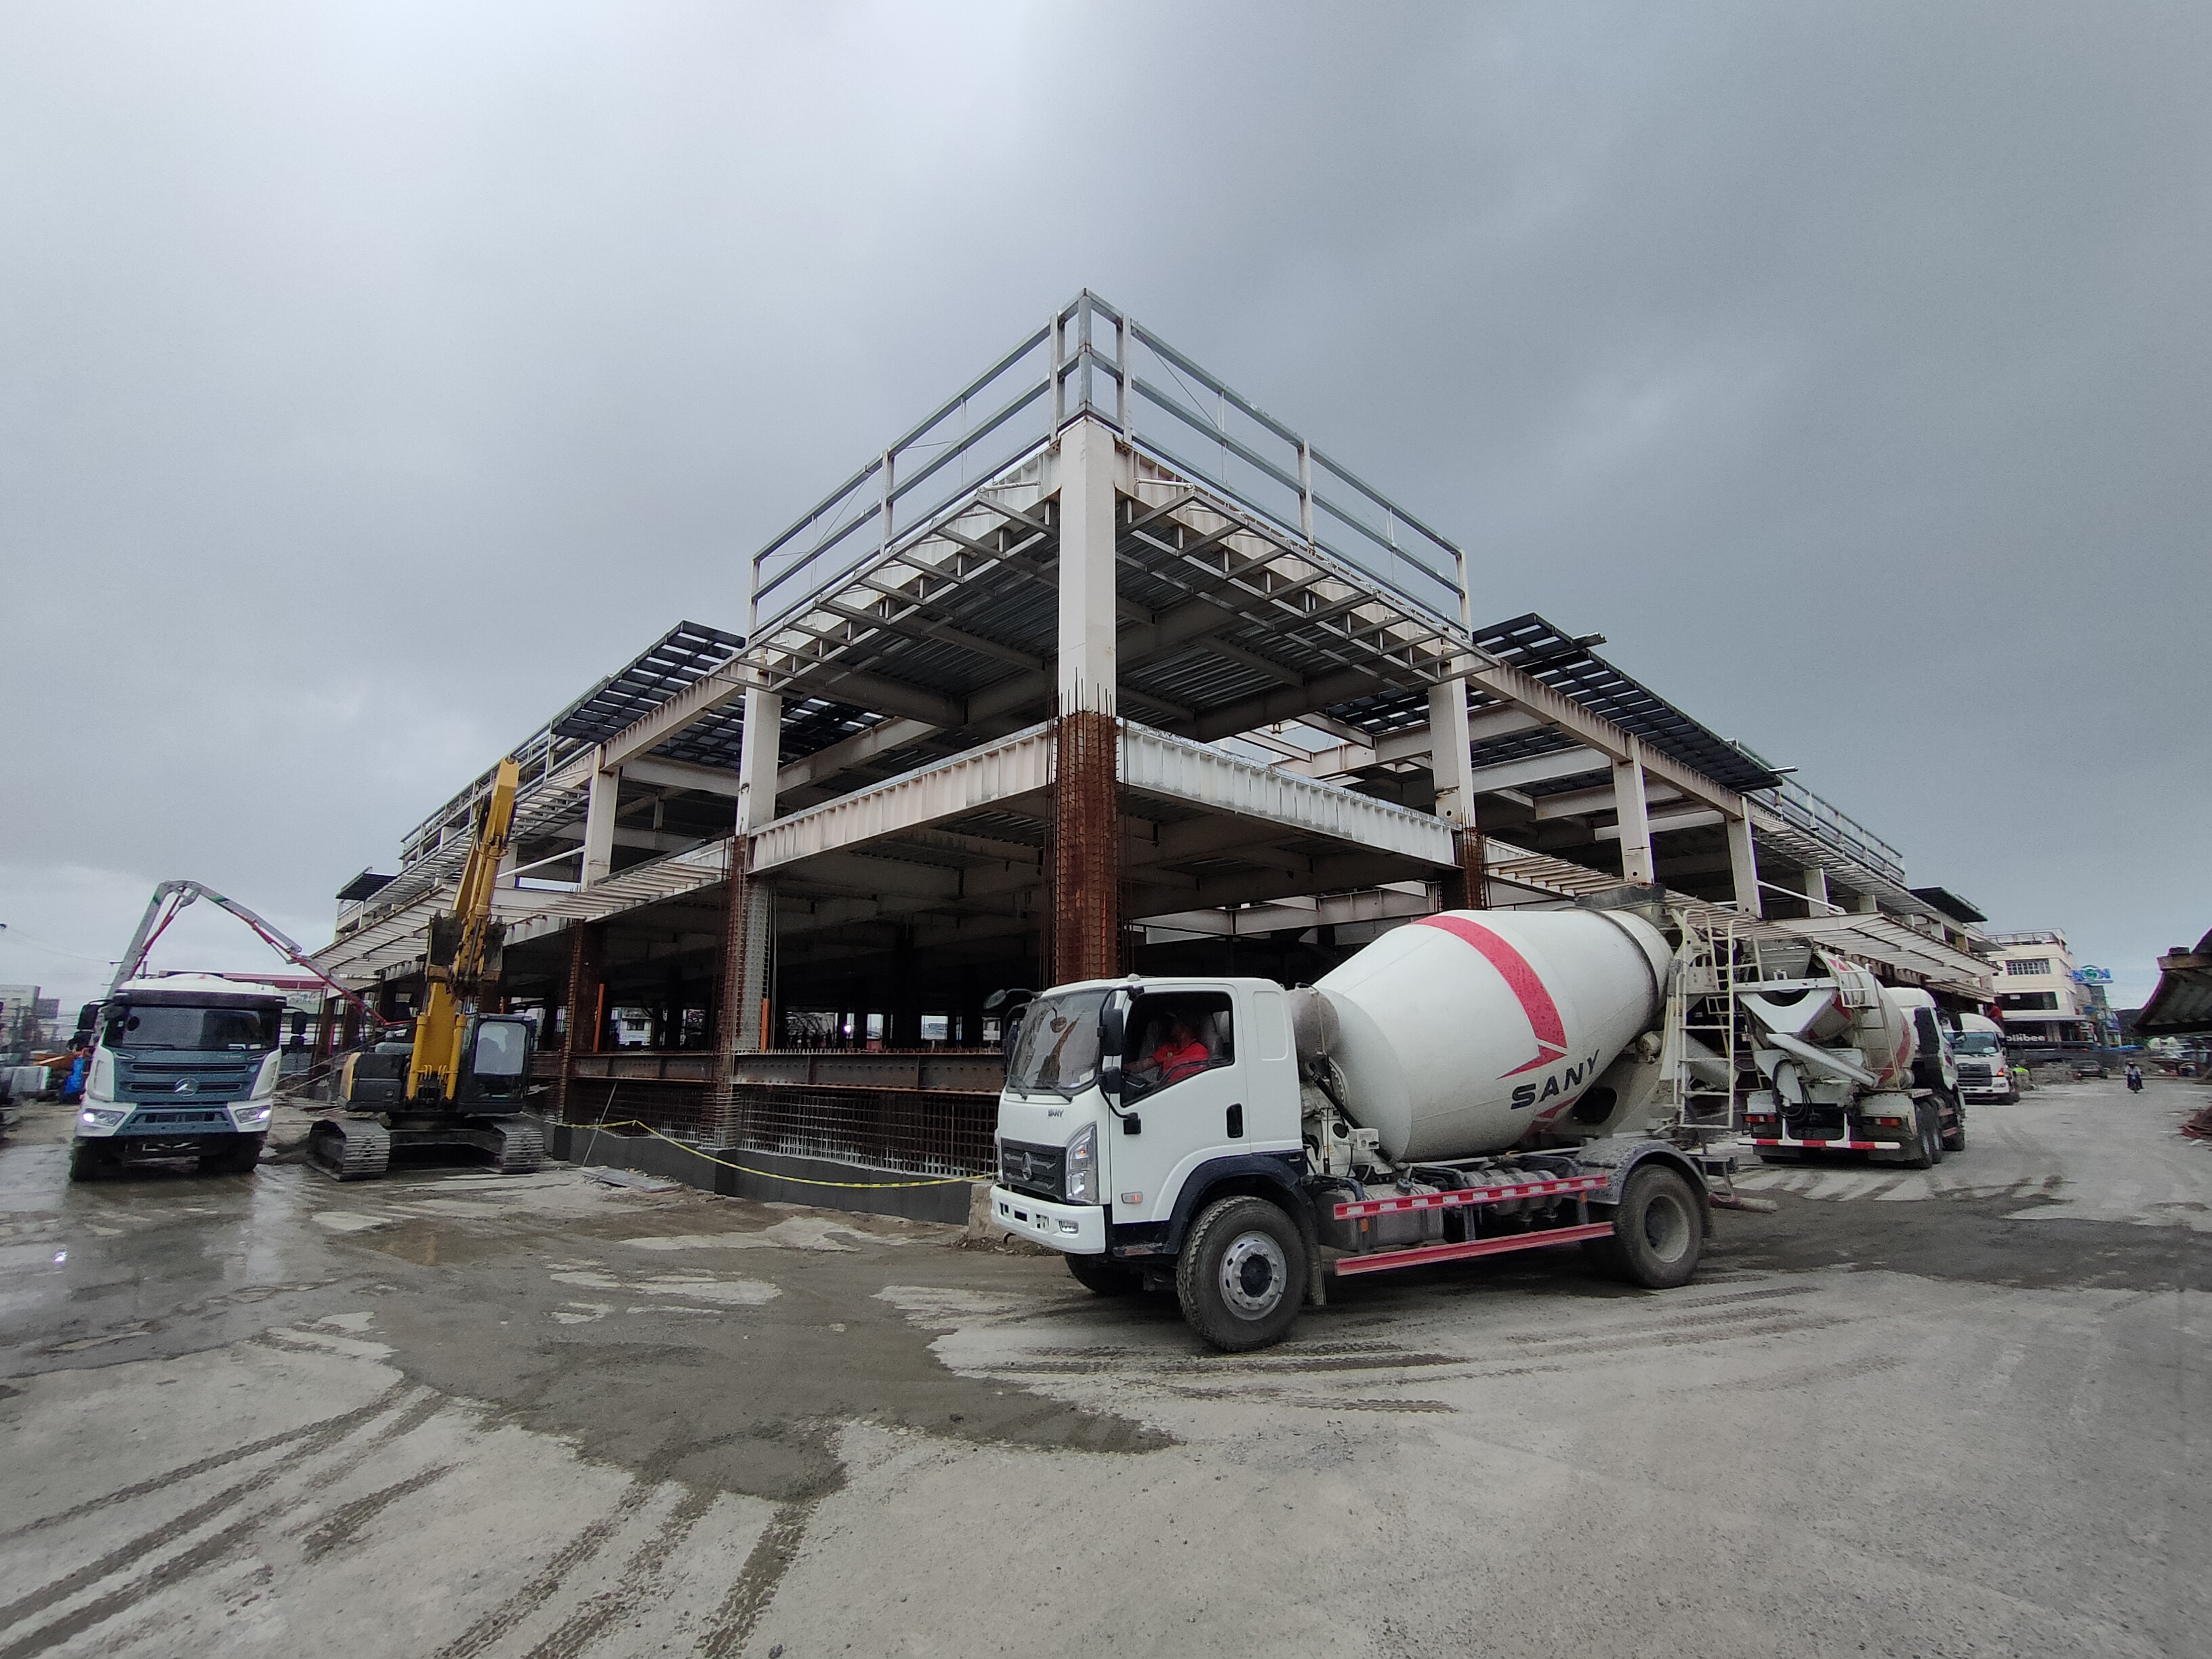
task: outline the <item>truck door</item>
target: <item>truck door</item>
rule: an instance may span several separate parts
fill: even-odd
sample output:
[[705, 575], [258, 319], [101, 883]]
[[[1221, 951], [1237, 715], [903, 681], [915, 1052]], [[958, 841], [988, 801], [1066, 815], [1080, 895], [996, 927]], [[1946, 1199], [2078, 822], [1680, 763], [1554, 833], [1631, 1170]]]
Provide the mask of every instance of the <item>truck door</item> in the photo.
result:
[[[1231, 992], [1224, 989], [1149, 992], [1136, 998], [1127, 1014], [1121, 1071], [1121, 1120], [1104, 1126], [1111, 1139], [1109, 1194], [1117, 1222], [1168, 1219], [1176, 1194], [1166, 1188], [1176, 1170], [1200, 1152], [1246, 1150], [1250, 1143], [1249, 1069], [1238, 1062], [1239, 1030]], [[1129, 1133], [1133, 1117], [1142, 1126], [1139, 1133]]]

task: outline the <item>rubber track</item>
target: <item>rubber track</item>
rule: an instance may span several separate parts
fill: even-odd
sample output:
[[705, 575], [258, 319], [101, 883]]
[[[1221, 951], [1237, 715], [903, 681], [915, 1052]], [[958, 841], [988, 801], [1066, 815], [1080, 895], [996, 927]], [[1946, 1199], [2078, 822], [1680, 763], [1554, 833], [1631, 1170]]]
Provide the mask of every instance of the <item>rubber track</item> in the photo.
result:
[[342, 1182], [380, 1178], [386, 1172], [390, 1160], [391, 1134], [382, 1125], [368, 1119], [322, 1119], [310, 1131], [310, 1156]]
[[501, 1147], [494, 1162], [501, 1173], [522, 1174], [537, 1172], [544, 1167], [547, 1160], [542, 1133], [538, 1124], [526, 1117], [516, 1116], [489, 1120], [501, 1133]]

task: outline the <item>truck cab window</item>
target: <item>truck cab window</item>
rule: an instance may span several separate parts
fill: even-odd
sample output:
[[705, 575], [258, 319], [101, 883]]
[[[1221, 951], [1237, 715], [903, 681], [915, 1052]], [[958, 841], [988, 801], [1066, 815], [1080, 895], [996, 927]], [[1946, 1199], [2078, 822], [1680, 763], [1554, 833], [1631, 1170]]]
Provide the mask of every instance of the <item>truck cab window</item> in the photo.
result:
[[1142, 997], [1131, 1011], [1123, 1058], [1122, 1077], [1125, 1097], [1132, 1100], [1152, 1095], [1204, 1072], [1234, 1063], [1231, 997], [1223, 992], [1163, 994]]
[[110, 1049], [160, 1048], [188, 1051], [257, 1051], [276, 1048], [281, 1034], [282, 1009], [137, 1004], [111, 1007], [102, 1040]]
[[1097, 1079], [1099, 1058], [1099, 1014], [1107, 994], [1101, 989], [1039, 997], [1026, 1008], [1007, 1067], [1006, 1088], [1018, 1094], [1052, 1093], [1071, 1097]]

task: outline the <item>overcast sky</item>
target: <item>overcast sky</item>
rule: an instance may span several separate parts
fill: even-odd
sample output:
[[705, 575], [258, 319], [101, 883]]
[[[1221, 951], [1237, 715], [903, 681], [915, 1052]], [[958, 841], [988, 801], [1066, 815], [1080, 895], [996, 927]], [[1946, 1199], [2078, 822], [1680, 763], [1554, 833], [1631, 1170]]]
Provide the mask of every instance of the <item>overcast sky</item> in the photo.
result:
[[[89, 995], [156, 880], [188, 874], [235, 892], [313, 945], [328, 939], [336, 887], [555, 709], [682, 617], [741, 628], [741, 558], [1086, 283], [1126, 307], [1470, 550], [1479, 620], [1539, 610], [1728, 736], [1747, 741], [1902, 848], [1913, 881], [1954, 887], [2005, 927], [2059, 927], [2140, 1002], [2159, 951], [2212, 927], [2204, 658], [2212, 578], [2212, 7], [2181, 5], [1246, 5], [118, 4], [0, 4], [0, 978]], [[180, 926], [164, 966], [266, 964], [251, 939], [215, 921]]]

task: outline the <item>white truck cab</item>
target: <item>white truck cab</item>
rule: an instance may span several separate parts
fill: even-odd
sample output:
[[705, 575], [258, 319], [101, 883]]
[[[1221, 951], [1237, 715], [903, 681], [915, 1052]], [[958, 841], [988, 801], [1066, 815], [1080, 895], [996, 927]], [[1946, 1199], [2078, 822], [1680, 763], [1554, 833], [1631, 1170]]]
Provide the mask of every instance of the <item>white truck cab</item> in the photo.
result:
[[1274, 981], [1254, 979], [1178, 980], [1086, 981], [1057, 988], [1027, 1006], [1011, 1049], [998, 1127], [1002, 1181], [991, 1197], [997, 1224], [1070, 1254], [1129, 1255], [1155, 1243], [1164, 1256], [1179, 1198], [1198, 1190], [1191, 1179], [1202, 1167], [1229, 1160], [1264, 1179], [1293, 1188], [1303, 1169], [1300, 1088], [1285, 994]]
[[1960, 1015], [1959, 1028], [1952, 1037], [1959, 1091], [1966, 1101], [1982, 1103], [2016, 1103], [2020, 1096], [2002, 1027], [1996, 1021], [1978, 1014]]

